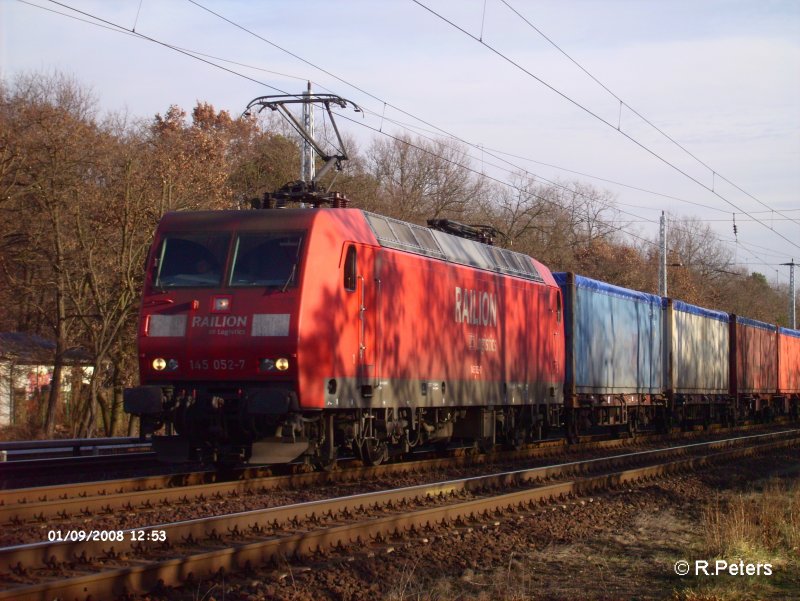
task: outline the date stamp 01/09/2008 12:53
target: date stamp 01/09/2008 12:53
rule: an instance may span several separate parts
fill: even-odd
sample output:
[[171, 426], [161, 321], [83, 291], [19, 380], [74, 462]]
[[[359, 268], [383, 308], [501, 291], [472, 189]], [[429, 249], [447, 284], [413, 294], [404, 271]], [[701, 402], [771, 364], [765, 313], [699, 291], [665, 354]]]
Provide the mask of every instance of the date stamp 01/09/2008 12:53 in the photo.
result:
[[167, 538], [166, 531], [159, 529], [144, 529], [122, 530], [48, 530], [48, 542], [92, 542], [96, 541], [107, 542], [121, 542], [126, 540], [133, 542], [166, 542]]

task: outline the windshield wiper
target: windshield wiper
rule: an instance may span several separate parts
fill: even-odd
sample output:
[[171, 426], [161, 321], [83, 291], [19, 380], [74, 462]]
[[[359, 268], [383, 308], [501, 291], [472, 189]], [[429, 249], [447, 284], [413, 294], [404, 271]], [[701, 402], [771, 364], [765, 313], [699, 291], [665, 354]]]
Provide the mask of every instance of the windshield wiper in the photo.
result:
[[294, 278], [297, 264], [295, 262], [292, 267], [292, 269], [288, 278], [282, 289], [282, 292], [286, 292], [287, 288]]

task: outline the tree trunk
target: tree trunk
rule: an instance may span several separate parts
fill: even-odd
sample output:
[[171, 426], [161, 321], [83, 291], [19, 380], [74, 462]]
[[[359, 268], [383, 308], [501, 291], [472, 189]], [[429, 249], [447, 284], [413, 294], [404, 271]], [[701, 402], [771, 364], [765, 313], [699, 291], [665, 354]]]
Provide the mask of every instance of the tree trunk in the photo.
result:
[[65, 305], [63, 295], [60, 289], [56, 289], [56, 308], [57, 312], [56, 321], [56, 345], [53, 369], [53, 374], [49, 393], [44, 428], [46, 435], [52, 439], [55, 429], [58, 405], [60, 397], [61, 383], [61, 378], [64, 355], [66, 348]]
[[124, 417], [122, 410], [123, 406], [123, 391], [124, 387], [120, 372], [119, 366], [116, 364], [112, 366], [113, 372], [113, 385], [111, 407], [111, 432], [109, 436], [116, 435], [118, 425], [121, 431]]

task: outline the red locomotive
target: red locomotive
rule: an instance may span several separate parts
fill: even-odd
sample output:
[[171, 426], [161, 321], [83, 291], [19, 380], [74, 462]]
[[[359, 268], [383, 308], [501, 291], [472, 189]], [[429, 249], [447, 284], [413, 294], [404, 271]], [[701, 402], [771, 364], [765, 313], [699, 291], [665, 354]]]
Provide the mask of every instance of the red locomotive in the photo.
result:
[[192, 457], [276, 462], [289, 461], [304, 454], [325, 466], [344, 449], [372, 464], [424, 443], [460, 440], [517, 443], [562, 422], [564, 357], [561, 293], [547, 268], [527, 256], [450, 234], [353, 209], [318, 208], [251, 211], [225, 211], [167, 214], [160, 223], [149, 257], [140, 320], [140, 387], [126, 391], [126, 411], [142, 416], [144, 430], [152, 432], [166, 422], [176, 434], [154, 439], [161, 456], [180, 460]]

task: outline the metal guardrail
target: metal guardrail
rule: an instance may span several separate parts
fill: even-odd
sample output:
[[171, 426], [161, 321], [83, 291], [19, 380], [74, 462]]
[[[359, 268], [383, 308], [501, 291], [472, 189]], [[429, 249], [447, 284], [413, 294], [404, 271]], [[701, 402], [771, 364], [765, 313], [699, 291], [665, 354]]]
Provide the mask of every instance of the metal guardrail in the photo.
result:
[[116, 451], [150, 448], [150, 442], [137, 437], [109, 437], [107, 438], [67, 439], [16, 441], [0, 442], [0, 462], [15, 461], [40, 457], [69, 456], [98, 455]]

